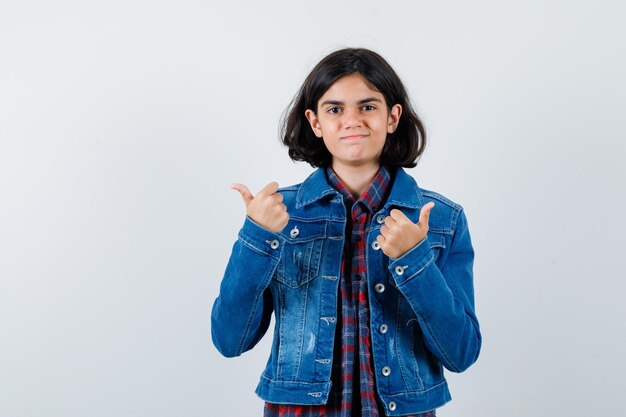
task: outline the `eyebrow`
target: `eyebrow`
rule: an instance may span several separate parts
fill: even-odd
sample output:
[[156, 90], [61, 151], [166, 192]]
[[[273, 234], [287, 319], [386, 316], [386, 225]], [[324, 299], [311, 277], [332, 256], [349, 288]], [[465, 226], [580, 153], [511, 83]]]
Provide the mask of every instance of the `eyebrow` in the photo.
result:
[[[362, 99], [357, 102], [357, 104], [364, 104], [370, 102], [376, 102], [381, 103], [383, 102], [379, 99], [374, 97], [367, 97], [369, 98]], [[343, 101], [333, 100], [327, 100], [320, 104], [320, 108], [321, 106], [330, 105], [343, 105], [344, 103]]]

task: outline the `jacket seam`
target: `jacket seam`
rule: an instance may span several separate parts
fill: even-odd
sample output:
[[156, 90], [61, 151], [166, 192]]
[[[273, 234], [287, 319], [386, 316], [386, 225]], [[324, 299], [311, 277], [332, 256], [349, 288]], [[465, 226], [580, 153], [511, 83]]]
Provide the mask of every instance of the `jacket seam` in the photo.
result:
[[451, 368], [450, 370], [455, 371], [453, 372], [458, 372], [458, 368], [455, 363], [451, 360], [446, 351], [442, 348], [441, 344], [435, 335], [427, 320], [425, 320], [420, 314], [419, 318], [420, 318], [422, 323], [427, 327], [430, 334], [437, 347], [441, 354], [449, 364]]
[[238, 236], [239, 240], [247, 247], [251, 249], [260, 254], [272, 257], [273, 258], [277, 259], [280, 258], [270, 253], [264, 251], [258, 248], [246, 239], [240, 235]]
[[[241, 355], [246, 348], [245, 341], [248, 337], [252, 323], [253, 318], [257, 310], [259, 305], [259, 301], [262, 297], [263, 292], [267, 287], [270, 284], [261, 285], [257, 290], [254, 299], [253, 307], [249, 316], [246, 322], [237, 350], [237, 355]], [[267, 276], [273, 275], [275, 269], [277, 264], [264, 276], [263, 282], [267, 281]]]

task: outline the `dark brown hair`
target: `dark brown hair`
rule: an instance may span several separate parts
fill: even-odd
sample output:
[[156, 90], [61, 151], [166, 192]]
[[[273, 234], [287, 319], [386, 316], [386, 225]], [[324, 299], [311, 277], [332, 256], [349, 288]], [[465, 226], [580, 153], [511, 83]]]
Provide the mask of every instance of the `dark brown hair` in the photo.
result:
[[312, 70], [284, 113], [280, 130], [281, 141], [288, 149], [289, 156], [295, 161], [304, 161], [315, 167], [322, 167], [330, 165], [332, 156], [322, 141], [315, 136], [305, 115], [307, 108], [317, 112], [318, 101], [334, 82], [340, 78], [358, 72], [377, 90], [384, 96], [388, 110], [395, 104], [402, 105], [402, 112], [397, 128], [394, 133], [388, 135], [380, 157], [380, 164], [392, 167], [415, 167], [426, 146], [426, 134], [423, 124], [411, 105], [405, 87], [391, 66], [378, 54], [365, 48], [345, 48], [331, 53], [322, 59]]

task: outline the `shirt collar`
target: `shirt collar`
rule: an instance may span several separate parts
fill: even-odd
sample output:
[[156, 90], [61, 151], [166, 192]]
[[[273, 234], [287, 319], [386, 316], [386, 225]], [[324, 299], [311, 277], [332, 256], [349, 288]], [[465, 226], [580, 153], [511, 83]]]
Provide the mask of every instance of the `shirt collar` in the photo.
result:
[[388, 167], [381, 166], [368, 187], [356, 201], [340, 178], [336, 174], [333, 169], [329, 166], [325, 171], [329, 184], [343, 195], [346, 201], [351, 205], [360, 203], [371, 213], [376, 212], [381, 206], [386, 196], [387, 191], [391, 182], [391, 177]]

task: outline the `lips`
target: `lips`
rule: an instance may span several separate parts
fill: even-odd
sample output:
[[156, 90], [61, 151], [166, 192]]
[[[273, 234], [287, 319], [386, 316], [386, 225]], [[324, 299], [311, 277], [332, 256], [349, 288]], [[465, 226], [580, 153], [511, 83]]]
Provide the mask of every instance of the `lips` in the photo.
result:
[[361, 139], [369, 135], [363, 134], [354, 134], [356, 135], [352, 135], [341, 137], [341, 139], [348, 140]]

